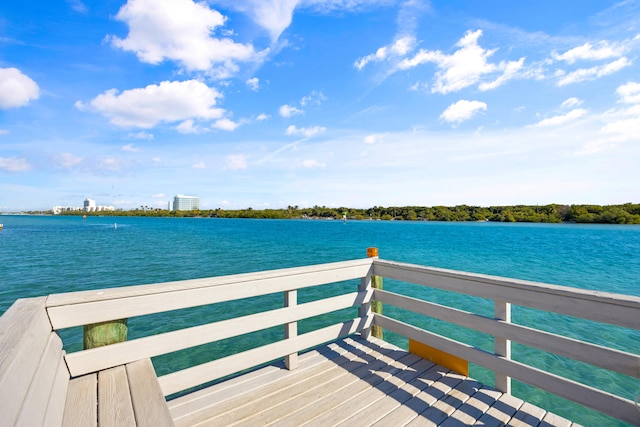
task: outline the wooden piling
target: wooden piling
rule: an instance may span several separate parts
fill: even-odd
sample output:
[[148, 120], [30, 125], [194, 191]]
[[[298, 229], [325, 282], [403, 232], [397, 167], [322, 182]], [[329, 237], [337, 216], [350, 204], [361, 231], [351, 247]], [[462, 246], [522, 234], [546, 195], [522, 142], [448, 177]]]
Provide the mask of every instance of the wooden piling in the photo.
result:
[[127, 319], [120, 319], [111, 321], [96, 323], [94, 324], [84, 325], [83, 344], [85, 350], [121, 342], [126, 341], [127, 337]]
[[[381, 276], [371, 275], [372, 288], [383, 290], [383, 277]], [[383, 306], [382, 301], [372, 300], [371, 305], [372, 313], [383, 314]], [[373, 325], [371, 329], [371, 333], [373, 337], [383, 339], [383, 328], [377, 325]], [[378, 258], [378, 248], [373, 247], [369, 247], [367, 250], [367, 257]]]

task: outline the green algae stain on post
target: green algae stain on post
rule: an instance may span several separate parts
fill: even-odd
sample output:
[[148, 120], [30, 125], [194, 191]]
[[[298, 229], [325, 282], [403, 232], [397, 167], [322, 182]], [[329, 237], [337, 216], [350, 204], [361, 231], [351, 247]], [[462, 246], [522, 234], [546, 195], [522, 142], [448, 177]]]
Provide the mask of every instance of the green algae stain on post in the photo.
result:
[[[371, 279], [373, 288], [383, 290], [383, 277], [381, 276], [372, 275]], [[383, 314], [383, 306], [382, 301], [372, 300], [371, 305], [372, 313]], [[383, 328], [377, 325], [372, 325], [371, 332], [372, 336], [376, 338], [383, 339]], [[372, 247], [367, 248], [367, 256], [378, 258], [378, 248]]]
[[127, 337], [127, 319], [120, 319], [111, 321], [97, 323], [88, 325], [84, 325], [84, 329], [83, 342], [85, 350], [112, 344], [126, 341]]

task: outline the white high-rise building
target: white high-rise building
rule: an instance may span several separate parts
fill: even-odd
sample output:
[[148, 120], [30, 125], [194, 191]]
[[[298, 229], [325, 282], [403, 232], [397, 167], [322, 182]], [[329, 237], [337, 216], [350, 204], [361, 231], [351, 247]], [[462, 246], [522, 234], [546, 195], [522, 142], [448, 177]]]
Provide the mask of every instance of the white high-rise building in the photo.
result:
[[91, 212], [96, 211], [96, 201], [88, 198], [84, 200], [84, 211], [87, 212]]
[[173, 209], [177, 211], [188, 210], [200, 210], [200, 198], [196, 196], [188, 196], [179, 194], [174, 197]]

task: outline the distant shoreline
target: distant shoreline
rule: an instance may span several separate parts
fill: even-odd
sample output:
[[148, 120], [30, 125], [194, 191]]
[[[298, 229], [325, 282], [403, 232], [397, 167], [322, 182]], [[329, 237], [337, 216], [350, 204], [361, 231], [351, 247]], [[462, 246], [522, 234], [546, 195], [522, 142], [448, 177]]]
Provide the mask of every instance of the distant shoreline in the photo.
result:
[[[137, 217], [175, 217], [285, 219], [354, 220], [415, 221], [476, 222], [518, 222], [541, 223], [583, 223], [606, 224], [640, 224], [640, 204], [628, 203], [619, 205], [563, 205], [559, 204], [498, 206], [484, 207], [466, 205], [425, 207], [421, 206], [381, 207], [377, 206], [366, 209], [361, 209], [344, 207], [332, 208], [324, 206], [317, 206], [306, 208], [291, 206], [281, 209], [255, 209], [251, 208], [236, 210], [213, 209], [209, 210], [177, 211], [147, 207], [129, 210], [117, 210], [106, 212], [94, 212], [72, 211], [64, 212], [58, 215], [82, 216]], [[52, 211], [31, 211], [23, 214], [38, 215], [53, 215]], [[8, 213], [2, 215], [14, 215], [17, 213]]]

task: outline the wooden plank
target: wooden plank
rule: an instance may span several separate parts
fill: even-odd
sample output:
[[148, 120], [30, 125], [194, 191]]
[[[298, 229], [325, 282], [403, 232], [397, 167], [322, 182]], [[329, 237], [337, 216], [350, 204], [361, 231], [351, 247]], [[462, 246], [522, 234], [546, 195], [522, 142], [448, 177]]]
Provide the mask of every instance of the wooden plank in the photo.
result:
[[[205, 305], [280, 292], [359, 278], [366, 274], [369, 268], [366, 264], [361, 264], [328, 270], [245, 281], [236, 280], [231, 283], [213, 286], [159, 293], [155, 292], [149, 294], [78, 303], [67, 305], [49, 305], [47, 310], [54, 329], [58, 329], [161, 312]], [[51, 296], [49, 301], [54, 300]]]
[[540, 427], [571, 427], [573, 423], [569, 420], [552, 413], [547, 412], [539, 426]]
[[101, 371], [98, 374], [98, 423], [101, 427], [122, 426], [131, 426], [135, 427], [136, 423], [129, 387], [126, 370], [124, 366], [118, 366], [113, 368]]
[[491, 391], [487, 389], [484, 389], [484, 393], [490, 394], [497, 399], [495, 401], [492, 405], [478, 420], [477, 425], [484, 425], [488, 426], [499, 425], [506, 425], [524, 402], [520, 399], [508, 394], [504, 394], [498, 391]]
[[63, 421], [62, 425], [70, 427], [84, 426], [91, 427], [97, 426], [97, 409], [98, 405], [97, 394], [97, 374], [91, 374], [71, 379], [69, 383], [67, 394]]
[[[252, 401], [250, 405], [245, 405], [243, 412], [239, 414], [235, 411], [230, 415], [234, 418], [227, 418], [229, 414], [225, 414], [218, 426], [230, 425], [225, 420], [231, 419], [239, 424], [248, 425], [266, 424], [291, 425], [300, 425], [306, 418], [298, 412], [312, 405], [317, 405], [318, 400], [325, 396], [335, 394], [343, 396], [350, 396], [359, 394], [380, 384], [400, 369], [386, 369], [393, 360], [386, 355], [392, 351], [391, 349], [383, 349], [379, 351], [375, 350], [367, 354], [366, 357], [358, 358], [339, 367], [332, 367], [326, 370], [319, 379], [308, 379], [283, 393], [286, 397], [275, 402], [265, 399], [257, 401]], [[287, 423], [283, 422], [286, 417]]]
[[[183, 396], [168, 402], [169, 409], [176, 423], [182, 417], [221, 402], [242, 396], [253, 388], [261, 387], [265, 385], [279, 381], [285, 376], [290, 377], [292, 374], [283, 369], [283, 364], [273, 364], [248, 373]], [[363, 348], [362, 340], [354, 341], [340, 340], [326, 346], [301, 354], [300, 361], [303, 365], [296, 374], [303, 376], [309, 375], [308, 370], [329, 360], [333, 360], [337, 365], [347, 359], [339, 357], [347, 352], [346, 346], [357, 348]], [[246, 396], [242, 398], [246, 401]]]
[[165, 396], [235, 373], [285, 356], [294, 352], [299, 351], [355, 333], [371, 324], [371, 319], [354, 319], [354, 320], [331, 326], [300, 335], [292, 339], [280, 341], [227, 357], [202, 364], [160, 377], [159, 381]]
[[374, 274], [398, 280], [444, 290], [496, 300], [509, 302], [514, 304], [616, 325], [634, 329], [640, 329], [640, 297], [587, 290], [507, 278], [433, 268], [376, 259], [373, 264]]
[[473, 394], [470, 398], [454, 411], [441, 425], [441, 427], [454, 427], [474, 425], [479, 418], [494, 404], [497, 397], [493, 397], [491, 394], [483, 393], [484, 388], [479, 388], [477, 392]]
[[283, 308], [199, 326], [179, 330], [82, 351], [67, 354], [66, 358], [71, 374], [77, 376], [87, 373], [105, 369], [138, 360], [172, 352], [272, 327], [341, 309], [358, 305], [364, 300], [372, 296], [372, 291], [366, 292], [352, 293], [291, 307]]
[[[56, 333], [51, 332], [45, 349], [40, 360], [30, 385], [16, 423], [17, 425], [32, 426], [42, 425], [45, 418], [45, 413], [52, 391], [56, 375], [61, 361], [63, 361], [62, 342]], [[64, 399], [61, 406], [64, 407]], [[67, 372], [67, 382], [69, 377]]]
[[8, 425], [13, 425], [16, 421], [32, 380], [51, 334], [51, 326], [44, 309], [45, 297], [40, 298], [18, 299], [0, 318], [0, 411], [3, 421]]
[[[279, 425], [295, 427], [305, 425], [335, 425], [353, 417], [363, 423], [369, 425], [393, 409], [395, 405], [390, 409], [383, 403], [387, 402], [399, 404], [397, 398], [406, 400], [419, 392], [420, 388], [414, 387], [412, 393], [408, 393], [408, 384], [417, 377], [433, 367], [433, 364], [414, 355], [405, 353], [403, 357], [397, 354], [391, 355], [394, 359], [379, 371], [371, 373], [380, 381], [364, 378], [364, 385], [359, 382], [341, 390], [340, 393], [333, 393], [322, 396], [316, 402], [300, 411], [295, 412], [292, 416], [280, 422]], [[384, 398], [394, 396], [389, 399]]]
[[163, 394], [160, 388], [152, 363], [150, 359], [144, 359], [126, 365], [126, 369], [136, 421], [137, 427], [153, 427], [174, 426], [174, 424]]
[[46, 410], [45, 420], [47, 424], [57, 426], [63, 425], [63, 421], [66, 401], [70, 378], [68, 370], [64, 360], [61, 356], [58, 361], [58, 366], [56, 370], [56, 374]]
[[78, 304], [89, 302], [100, 301], [148, 295], [194, 289], [214, 287], [224, 285], [244, 283], [268, 279], [275, 279], [283, 277], [316, 273], [355, 267], [365, 267], [359, 270], [364, 273], [360, 277], [365, 276], [371, 267], [372, 263], [371, 259], [366, 258], [353, 260], [280, 269], [213, 277], [131, 286], [52, 294], [47, 297], [46, 304], [47, 308], [51, 307]]
[[509, 422], [509, 425], [513, 427], [537, 427], [545, 416], [546, 412], [544, 409], [535, 406], [525, 401], [522, 405], [514, 415]]
[[451, 353], [494, 371], [500, 372], [526, 383], [594, 409], [623, 421], [631, 423], [638, 423], [638, 413], [634, 402], [620, 397], [542, 370], [511, 360], [506, 359], [476, 348], [381, 315], [377, 315], [374, 321], [383, 327], [412, 339], [427, 343], [446, 352]]
[[385, 291], [375, 290], [373, 298], [381, 300], [385, 304], [391, 305], [452, 323], [539, 349], [630, 376], [640, 378], [640, 356], [617, 350], [542, 331], [535, 329], [488, 318], [465, 311]]
[[[406, 401], [394, 411], [388, 414], [377, 421], [372, 425], [381, 427], [388, 426], [405, 425], [447, 395], [447, 393], [461, 381], [463, 377], [436, 365], [436, 369], [429, 370], [423, 380], [431, 384], [413, 397]], [[346, 427], [351, 426], [348, 421], [341, 424]]]
[[[243, 410], [245, 405], [250, 404], [249, 411], [253, 411], [255, 402], [261, 399], [271, 399], [279, 402], [284, 399], [274, 397], [282, 395], [286, 391], [305, 381], [322, 381], [326, 375], [331, 375], [332, 368], [334, 374], [345, 370], [341, 368], [346, 364], [356, 361], [362, 362], [373, 349], [369, 346], [363, 346], [356, 342], [350, 344], [346, 339], [340, 343], [339, 350], [345, 350], [335, 358], [322, 358], [321, 363], [302, 367], [294, 371], [283, 371], [287, 374], [279, 377], [275, 380], [262, 383], [251, 384], [250, 389], [244, 390], [237, 390], [238, 392], [214, 402], [198, 411], [176, 419], [176, 424], [180, 426], [190, 426], [206, 420], [210, 423], [214, 423], [216, 419], [224, 425], [229, 419], [229, 412]], [[223, 417], [218, 417], [221, 413]]]

